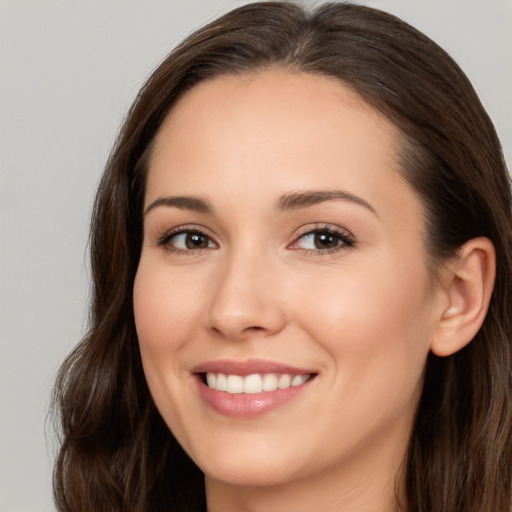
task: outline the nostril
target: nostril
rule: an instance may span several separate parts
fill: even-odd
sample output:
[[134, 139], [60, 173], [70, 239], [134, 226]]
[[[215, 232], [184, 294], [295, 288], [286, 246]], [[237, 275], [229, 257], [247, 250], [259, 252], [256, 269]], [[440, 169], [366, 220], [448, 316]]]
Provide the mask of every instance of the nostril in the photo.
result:
[[[242, 328], [242, 329], [239, 334], [243, 335], [245, 333], [257, 333], [266, 331], [265, 327], [259, 326], [250, 326], [248, 327]], [[218, 327], [214, 326], [212, 326], [210, 330], [216, 334], [220, 335], [224, 334], [222, 329]]]
[[244, 297], [239, 294], [229, 293], [229, 290], [225, 289], [219, 292], [212, 301], [205, 319], [208, 331], [214, 335], [233, 340], [251, 336], [260, 336], [274, 334], [280, 331], [286, 323], [286, 318], [279, 304], [273, 299], [264, 294], [252, 293]]

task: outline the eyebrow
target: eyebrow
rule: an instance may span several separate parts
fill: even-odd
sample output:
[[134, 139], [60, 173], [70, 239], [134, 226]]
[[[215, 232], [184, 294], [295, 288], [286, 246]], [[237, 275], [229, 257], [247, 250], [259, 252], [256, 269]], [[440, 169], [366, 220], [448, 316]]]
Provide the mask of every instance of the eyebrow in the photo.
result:
[[337, 190], [320, 190], [316, 191], [309, 191], [292, 193], [281, 196], [277, 202], [277, 209], [281, 211], [292, 210], [308, 207], [324, 202], [334, 200], [341, 200], [354, 203], [367, 209], [378, 216], [377, 212], [368, 202], [361, 198], [348, 192]]
[[[373, 213], [378, 216], [376, 211], [368, 202], [361, 198], [348, 192], [337, 190], [317, 190], [311, 191], [298, 192], [282, 195], [278, 200], [275, 208], [279, 211], [289, 211], [304, 208], [328, 201], [337, 200], [344, 200], [364, 207]], [[208, 201], [196, 196], [165, 196], [157, 199], [150, 204], [144, 212], [144, 216], [156, 208], [163, 206], [193, 211], [207, 214], [213, 212], [213, 208]]]
[[144, 216], [156, 208], [162, 206], [171, 207], [203, 213], [210, 213], [214, 210], [208, 202], [198, 197], [192, 196], [165, 196], [157, 199], [150, 204], [144, 212]]

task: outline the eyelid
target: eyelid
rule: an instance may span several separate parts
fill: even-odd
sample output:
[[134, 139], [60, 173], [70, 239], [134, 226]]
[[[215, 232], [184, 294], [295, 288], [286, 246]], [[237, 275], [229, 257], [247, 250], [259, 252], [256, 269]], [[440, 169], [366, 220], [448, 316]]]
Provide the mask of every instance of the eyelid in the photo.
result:
[[208, 238], [215, 246], [217, 249], [219, 245], [215, 238], [207, 228], [193, 224], [187, 224], [176, 226], [155, 237], [154, 246], [161, 247], [173, 253], [198, 253], [204, 250], [212, 250], [212, 247], [192, 249], [184, 249], [173, 247], [168, 245], [172, 238], [178, 235], [186, 233], [198, 233]]
[[[356, 244], [356, 240], [350, 231], [337, 225], [322, 223], [304, 226], [297, 231], [292, 241], [285, 246], [289, 249], [300, 251], [305, 254], [314, 254], [319, 255], [332, 253], [351, 248]], [[199, 253], [205, 250], [210, 250], [219, 248], [219, 244], [211, 231], [203, 226], [195, 224], [187, 224], [174, 227], [155, 237], [154, 246], [161, 247], [172, 253], [182, 254]], [[175, 247], [168, 244], [173, 237], [186, 233], [197, 233], [206, 237], [215, 247], [200, 247], [192, 249]], [[312, 235], [317, 233], [326, 233], [338, 239], [340, 243], [334, 247], [309, 249], [308, 248], [294, 247], [298, 245], [299, 241], [308, 235]]]
[[[308, 254], [313, 253], [317, 255], [327, 254], [344, 250], [354, 247], [356, 244], [356, 240], [353, 234], [348, 230], [337, 225], [323, 223], [317, 224], [305, 226], [296, 233], [292, 242], [286, 247], [293, 250], [301, 251]], [[335, 247], [322, 249], [308, 249], [297, 247], [294, 248], [293, 245], [297, 245], [299, 241], [309, 235], [322, 232], [330, 234], [339, 239], [342, 242]]]

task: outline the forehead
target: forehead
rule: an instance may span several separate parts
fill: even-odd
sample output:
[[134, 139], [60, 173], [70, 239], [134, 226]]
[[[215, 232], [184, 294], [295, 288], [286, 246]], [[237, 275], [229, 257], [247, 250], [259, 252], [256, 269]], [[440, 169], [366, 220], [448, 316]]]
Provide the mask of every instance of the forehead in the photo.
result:
[[177, 101], [158, 132], [155, 143], [157, 152], [160, 145], [174, 144], [185, 150], [185, 139], [194, 131], [197, 138], [206, 134], [213, 144], [219, 135], [228, 144], [227, 136], [231, 134], [250, 134], [251, 138], [246, 141], [246, 145], [264, 142], [267, 146], [270, 138], [286, 146], [281, 135], [288, 132], [290, 146], [302, 136], [311, 141], [323, 137], [328, 143], [332, 138], [343, 134], [344, 129], [348, 127], [354, 137], [370, 130], [374, 132], [372, 136], [386, 137], [388, 153], [393, 157], [400, 138], [399, 130], [388, 119], [365, 102], [359, 94], [339, 80], [321, 75], [275, 68], [243, 75], [222, 76], [199, 83]]
[[313, 188], [342, 189], [378, 202], [387, 186], [386, 194], [400, 200], [400, 193], [411, 193], [398, 171], [397, 154], [400, 147], [400, 132], [388, 119], [370, 106], [353, 90], [339, 81], [328, 77], [280, 69], [271, 69], [244, 76], [223, 76], [200, 83], [184, 95], [173, 108], [157, 134], [149, 167], [146, 203], [163, 194], [191, 194], [221, 192], [227, 196], [245, 191], [248, 200], [259, 196]]

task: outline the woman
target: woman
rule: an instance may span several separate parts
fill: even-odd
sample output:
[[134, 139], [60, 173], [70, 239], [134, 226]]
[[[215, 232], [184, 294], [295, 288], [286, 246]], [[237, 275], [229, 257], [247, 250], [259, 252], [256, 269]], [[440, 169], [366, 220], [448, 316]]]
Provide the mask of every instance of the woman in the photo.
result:
[[509, 181], [496, 132], [467, 79], [445, 52], [423, 35], [388, 13], [350, 4], [326, 4], [310, 14], [294, 4], [266, 2], [244, 6], [209, 24], [182, 43], [150, 77], [129, 113], [100, 184], [92, 222], [91, 251], [94, 286], [90, 331], [61, 368], [54, 394], [61, 412], [62, 446], [55, 468], [55, 495], [59, 510], [208, 511], [254, 510], [419, 511], [507, 511], [511, 509], [511, 356], [508, 315], [512, 248]]

